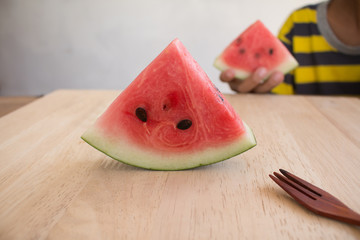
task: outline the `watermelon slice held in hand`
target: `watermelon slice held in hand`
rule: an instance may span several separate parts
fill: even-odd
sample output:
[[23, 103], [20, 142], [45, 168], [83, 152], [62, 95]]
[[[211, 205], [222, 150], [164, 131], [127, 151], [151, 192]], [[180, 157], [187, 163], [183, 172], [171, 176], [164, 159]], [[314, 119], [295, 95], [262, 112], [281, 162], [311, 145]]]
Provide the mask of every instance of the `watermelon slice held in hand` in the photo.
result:
[[210, 164], [224, 160], [239, 154], [255, 146], [256, 141], [250, 128], [241, 120], [232, 107], [212, 83], [206, 74], [177, 38], [158, 55], [114, 101], [89, 129], [82, 136], [83, 140], [112, 158], [127, 164], [148, 169], [165, 170], [174, 170], [187, 169]]
[[259, 67], [265, 67], [268, 71], [266, 78], [275, 71], [279, 71], [285, 74], [298, 66], [298, 63], [281, 41], [272, 34], [264, 25], [260, 20], [259, 20], [250, 26], [234, 40], [225, 49], [216, 59], [214, 63], [215, 67], [222, 71], [229, 69], [233, 69], [235, 72], [235, 77], [239, 79], [245, 79]]

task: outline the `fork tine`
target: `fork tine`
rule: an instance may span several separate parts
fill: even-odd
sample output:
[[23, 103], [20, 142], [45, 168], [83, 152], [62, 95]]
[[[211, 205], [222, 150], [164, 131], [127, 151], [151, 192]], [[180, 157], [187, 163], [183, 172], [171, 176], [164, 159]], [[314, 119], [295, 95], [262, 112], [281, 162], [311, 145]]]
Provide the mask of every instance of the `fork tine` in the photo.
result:
[[320, 196], [310, 191], [306, 188], [305, 188], [301, 185], [296, 182], [295, 182], [290, 179], [286, 178], [278, 173], [276, 172], [272, 173], [280, 180], [288, 184], [299, 191], [306, 195], [314, 200], [315, 200]]
[[348, 207], [338, 199], [333, 196], [329, 193], [319, 188], [296, 176], [280, 168], [280, 172], [285, 175], [283, 176], [278, 173], [274, 172], [274, 176], [270, 174], [270, 178], [299, 203], [311, 211], [320, 215], [342, 221], [360, 226], [360, 215]]
[[289, 179], [290, 179], [303, 187], [313, 193], [320, 197], [326, 198], [326, 201], [331, 202], [334, 204], [336, 204], [343, 207], [348, 208], [345, 204], [335, 197], [329, 193], [314, 185], [304, 180], [285, 170], [281, 169], [279, 169], [281, 173]]
[[282, 181], [274, 176], [270, 174], [269, 177], [276, 183], [286, 192], [297, 201], [302, 205], [307, 208], [311, 210], [313, 210], [310, 206], [314, 200], [306, 195], [305, 195], [292, 186]]
[[327, 194], [327, 192], [304, 180], [283, 169], [279, 169], [279, 170], [283, 175], [289, 179], [305, 188], [310, 191], [319, 196], [321, 196], [325, 194]]

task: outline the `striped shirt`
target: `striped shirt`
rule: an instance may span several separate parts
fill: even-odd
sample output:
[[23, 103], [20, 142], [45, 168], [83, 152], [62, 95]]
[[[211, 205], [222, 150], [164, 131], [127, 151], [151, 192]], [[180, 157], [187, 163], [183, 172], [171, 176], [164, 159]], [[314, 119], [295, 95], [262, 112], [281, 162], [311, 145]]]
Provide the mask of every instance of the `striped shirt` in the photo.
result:
[[323, 2], [318, 4], [306, 6], [293, 12], [284, 24], [279, 33], [279, 39], [283, 42], [299, 63], [299, 67], [294, 70], [285, 76], [284, 82], [272, 90], [273, 93], [282, 94], [311, 94], [334, 95], [360, 95], [360, 46], [347, 46], [338, 40], [328, 24], [326, 14], [328, 2]]

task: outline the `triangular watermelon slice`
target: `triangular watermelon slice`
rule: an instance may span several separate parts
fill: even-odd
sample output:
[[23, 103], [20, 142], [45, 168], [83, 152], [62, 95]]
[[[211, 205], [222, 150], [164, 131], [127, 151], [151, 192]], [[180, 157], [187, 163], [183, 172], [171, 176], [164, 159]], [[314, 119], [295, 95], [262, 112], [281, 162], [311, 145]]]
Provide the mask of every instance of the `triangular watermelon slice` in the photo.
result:
[[224, 51], [217, 57], [214, 63], [215, 67], [222, 71], [229, 69], [234, 69], [236, 78], [240, 79], [244, 79], [246, 78], [259, 67], [264, 67], [269, 71], [265, 78], [275, 71], [279, 71], [285, 74], [298, 66], [298, 63], [281, 41], [272, 34], [260, 20], [258, 20], [250, 26], [226, 47]]
[[115, 100], [97, 120], [94, 125], [83, 134], [82, 138], [91, 145], [109, 156], [124, 163], [148, 169], [165, 170], [174, 170], [187, 169], [210, 164], [224, 160], [241, 153], [255, 146], [256, 141], [250, 128], [241, 120], [232, 107], [215, 87], [201, 68], [177, 38], [160, 53]]

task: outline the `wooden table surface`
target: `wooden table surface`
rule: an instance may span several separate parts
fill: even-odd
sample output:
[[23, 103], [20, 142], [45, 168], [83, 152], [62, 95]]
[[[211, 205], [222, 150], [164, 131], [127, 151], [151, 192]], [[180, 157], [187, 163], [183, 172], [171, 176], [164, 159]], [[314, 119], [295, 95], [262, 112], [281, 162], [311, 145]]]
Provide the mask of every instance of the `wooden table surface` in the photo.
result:
[[7, 97], [1, 96], [0, 99], [0, 117], [1, 117], [29, 103], [39, 98], [38, 96], [15, 96]]
[[359, 98], [252, 95], [225, 95], [231, 104], [253, 130], [259, 145], [245, 153], [220, 163], [185, 171], [151, 171], [129, 166], [113, 160], [94, 149], [80, 139], [81, 135], [105, 109], [119, 93], [118, 91], [94, 91], [58, 90], [0, 118], [0, 239], [188, 239], [360, 239], [360, 228], [318, 216], [300, 206], [267, 176], [281, 167], [302, 177], [335, 195], [354, 210], [360, 212], [360, 102]]

